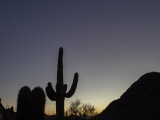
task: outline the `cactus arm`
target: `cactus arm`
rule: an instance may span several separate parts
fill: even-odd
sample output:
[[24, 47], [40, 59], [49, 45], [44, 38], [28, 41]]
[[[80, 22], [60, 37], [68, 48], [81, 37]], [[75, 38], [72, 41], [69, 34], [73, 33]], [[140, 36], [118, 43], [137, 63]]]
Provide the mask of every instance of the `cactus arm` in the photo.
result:
[[72, 85], [69, 91], [67, 91], [69, 92], [65, 94], [66, 99], [67, 98], [71, 97], [74, 93], [76, 89], [78, 81], [78, 73], [75, 73]]
[[57, 100], [56, 99], [56, 93], [53, 88], [51, 83], [49, 81], [48, 85], [45, 90], [46, 90], [46, 93], [49, 99], [53, 101]]

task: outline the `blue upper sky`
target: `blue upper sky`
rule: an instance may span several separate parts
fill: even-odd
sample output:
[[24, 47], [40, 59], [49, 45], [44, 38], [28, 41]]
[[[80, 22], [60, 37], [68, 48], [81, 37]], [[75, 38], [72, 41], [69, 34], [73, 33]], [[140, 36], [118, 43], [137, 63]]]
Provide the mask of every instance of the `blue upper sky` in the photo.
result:
[[[32, 89], [37, 86], [41, 86], [44, 90], [48, 82], [52, 82], [54, 87], [56, 83], [56, 75], [58, 51], [59, 47], [64, 47], [64, 82], [68, 84], [68, 88], [72, 84], [74, 72], [78, 72], [80, 77], [76, 92], [72, 98], [66, 100], [66, 108], [70, 101], [79, 98], [84, 102], [91, 103], [100, 110], [104, 109], [112, 100], [119, 98], [122, 93], [125, 92], [128, 87], [142, 75], [147, 72], [156, 71], [160, 71], [160, 53], [159, 55], [160, 47], [160, 1], [156, 0], [135, 0], [131, 1], [125, 0], [120, 1], [118, 0], [113, 1], [97, 0], [85, 0], [81, 1], [67, 0], [41, 1], [43, 0], [28, 1], [0, 1], [0, 96], [4, 105], [14, 106], [16, 110], [17, 95], [20, 88], [25, 85], [29, 86]], [[55, 111], [55, 102], [51, 102], [47, 97], [46, 112], [51, 112]]]

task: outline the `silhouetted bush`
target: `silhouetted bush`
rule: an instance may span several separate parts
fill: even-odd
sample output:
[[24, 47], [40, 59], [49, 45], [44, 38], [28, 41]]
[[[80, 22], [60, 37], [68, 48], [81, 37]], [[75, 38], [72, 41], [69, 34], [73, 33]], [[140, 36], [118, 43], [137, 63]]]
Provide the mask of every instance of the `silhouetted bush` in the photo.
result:
[[80, 99], [76, 99], [76, 100], [70, 102], [70, 104], [68, 108], [67, 107], [65, 114], [66, 112], [66, 116], [73, 116], [71, 117], [76, 116], [77, 116], [81, 118], [88, 119], [86, 118], [90, 118], [96, 115], [97, 113], [96, 109], [97, 110], [95, 107], [93, 107], [95, 106], [89, 103], [82, 103]]

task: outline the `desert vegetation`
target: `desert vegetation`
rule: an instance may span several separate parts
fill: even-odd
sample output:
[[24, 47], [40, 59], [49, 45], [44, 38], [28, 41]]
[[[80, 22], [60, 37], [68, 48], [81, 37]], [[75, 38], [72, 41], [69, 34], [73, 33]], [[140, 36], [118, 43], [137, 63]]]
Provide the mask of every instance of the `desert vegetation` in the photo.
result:
[[63, 120], [64, 116], [64, 103], [65, 97], [68, 98], [70, 98], [74, 93], [76, 89], [78, 81], [78, 73], [75, 73], [72, 86], [71, 87], [69, 91], [67, 92], [66, 93], [67, 89], [67, 84], [64, 84], [63, 81], [63, 48], [60, 48], [59, 51], [58, 61], [57, 68], [57, 77], [56, 92], [53, 88], [51, 83], [48, 83], [48, 86], [46, 88], [46, 93], [49, 99], [53, 101], [56, 101], [56, 110], [57, 120]]
[[25, 86], [21, 88], [18, 95], [17, 105], [17, 109], [16, 120], [36, 120], [34, 119], [40, 120], [44, 120], [44, 116], [45, 100], [45, 94], [42, 88], [38, 87], [34, 88], [32, 92], [29, 87]]
[[68, 108], [67, 108], [65, 112], [65, 116], [79, 116], [81, 118], [87, 119], [92, 117], [96, 115], [97, 113], [97, 108], [95, 108], [95, 106], [90, 103], [84, 103], [81, 101], [82, 100], [78, 98], [70, 102], [70, 104]]
[[[60, 48], [59, 51], [57, 69], [57, 82], [55, 91], [50, 82], [49, 82], [45, 90], [46, 90], [46, 95], [45, 94], [44, 90], [40, 87], [36, 87], [32, 90], [27, 86], [22, 87], [19, 91], [17, 99], [17, 111], [15, 115], [12, 106], [8, 111], [2, 106], [0, 98], [0, 120], [85, 120], [89, 119], [94, 120], [160, 120], [159, 114], [160, 110], [160, 85], [160, 73], [156, 72], [147, 73], [140, 77], [136, 82], [132, 84], [120, 98], [111, 102], [101, 113], [97, 114], [96, 108], [90, 103], [84, 103], [78, 98], [70, 102], [69, 107], [64, 111], [64, 106], [65, 98], [70, 98], [74, 94], [77, 87], [78, 81], [78, 73], [75, 73], [72, 85], [69, 91], [67, 93], [67, 85], [63, 81], [63, 48]], [[49, 99], [56, 102], [56, 114], [51, 116], [47, 116], [44, 112], [45, 104], [47, 95]], [[96, 98], [99, 99], [101, 98]]]

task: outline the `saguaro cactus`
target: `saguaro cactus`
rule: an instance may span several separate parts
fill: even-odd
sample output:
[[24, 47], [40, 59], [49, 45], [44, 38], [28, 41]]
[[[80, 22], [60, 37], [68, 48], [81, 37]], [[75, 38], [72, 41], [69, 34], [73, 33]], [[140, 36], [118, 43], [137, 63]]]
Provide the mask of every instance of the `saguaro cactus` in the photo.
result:
[[60, 48], [59, 51], [58, 63], [57, 68], [57, 77], [56, 92], [53, 88], [51, 83], [49, 82], [46, 88], [46, 93], [49, 99], [53, 101], [56, 101], [56, 108], [57, 120], [63, 120], [64, 114], [64, 103], [65, 97], [68, 98], [70, 98], [74, 93], [76, 89], [78, 81], [78, 73], [75, 73], [72, 85], [69, 91], [67, 92], [66, 93], [67, 89], [67, 85], [63, 83], [63, 48]]
[[29, 120], [30, 118], [30, 109], [31, 111], [30, 106], [30, 101], [31, 91], [29, 87], [27, 86], [25, 86], [21, 88], [18, 95], [17, 104], [17, 109], [16, 120]]
[[28, 86], [25, 86], [21, 88], [18, 95], [17, 104], [17, 111], [16, 120], [44, 120], [44, 115], [45, 99], [45, 94], [42, 88], [38, 87], [34, 88], [32, 92]]
[[30, 105], [30, 109], [31, 107], [30, 113], [31, 115], [30, 120], [44, 120], [44, 112], [46, 99], [45, 98], [45, 93], [42, 88], [38, 87], [37, 87], [32, 90]]

